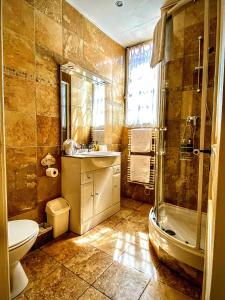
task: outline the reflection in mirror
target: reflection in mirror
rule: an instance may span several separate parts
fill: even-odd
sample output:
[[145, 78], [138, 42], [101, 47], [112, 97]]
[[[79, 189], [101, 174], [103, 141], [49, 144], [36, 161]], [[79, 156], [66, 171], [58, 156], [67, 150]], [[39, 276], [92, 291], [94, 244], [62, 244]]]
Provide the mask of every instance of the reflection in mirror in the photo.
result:
[[68, 97], [69, 86], [67, 82], [61, 81], [61, 124], [62, 140], [66, 140], [68, 138], [67, 135], [67, 119], [68, 121], [67, 105], [66, 105]]
[[84, 149], [93, 141], [104, 144], [105, 110], [105, 105], [107, 89], [110, 87], [110, 82], [104, 78], [98, 76], [71, 63], [66, 64], [61, 66], [61, 140], [62, 144], [66, 139], [73, 139], [76, 143], [81, 144]]

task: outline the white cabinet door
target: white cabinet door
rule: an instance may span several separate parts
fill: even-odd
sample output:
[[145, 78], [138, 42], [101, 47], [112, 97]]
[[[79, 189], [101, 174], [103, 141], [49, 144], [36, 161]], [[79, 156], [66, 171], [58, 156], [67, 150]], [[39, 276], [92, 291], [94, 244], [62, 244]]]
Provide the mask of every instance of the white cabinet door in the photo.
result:
[[81, 186], [81, 222], [85, 222], [86, 221], [94, 216], [94, 204], [93, 186], [93, 182], [89, 182], [82, 185]]
[[106, 168], [97, 170], [94, 173], [94, 189], [95, 195], [94, 199], [95, 207], [95, 214], [101, 213], [103, 211], [111, 206], [112, 206], [112, 180], [113, 170], [111, 166], [110, 168]]
[[113, 177], [113, 204], [115, 204], [119, 202], [120, 202], [120, 174], [114, 174]]

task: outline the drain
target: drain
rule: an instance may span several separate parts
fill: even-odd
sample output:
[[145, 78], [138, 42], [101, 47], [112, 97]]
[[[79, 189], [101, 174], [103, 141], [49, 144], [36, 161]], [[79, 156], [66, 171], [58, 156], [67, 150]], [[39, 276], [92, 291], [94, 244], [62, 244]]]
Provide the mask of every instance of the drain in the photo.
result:
[[172, 230], [168, 229], [164, 231], [166, 232], [166, 233], [172, 236], [176, 235], [176, 233]]

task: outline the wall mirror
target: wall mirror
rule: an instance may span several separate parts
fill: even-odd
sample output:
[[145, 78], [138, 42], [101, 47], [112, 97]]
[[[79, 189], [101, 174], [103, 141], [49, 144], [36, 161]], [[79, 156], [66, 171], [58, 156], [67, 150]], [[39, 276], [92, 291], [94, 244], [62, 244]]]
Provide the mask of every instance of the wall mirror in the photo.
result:
[[61, 144], [67, 139], [71, 139], [80, 144], [85, 148], [91, 140], [96, 141], [101, 144], [104, 144], [104, 140], [106, 113], [106, 100], [111, 84], [108, 80], [89, 71], [77, 66], [72, 63], [61, 65], [61, 70], [60, 74], [61, 78]]

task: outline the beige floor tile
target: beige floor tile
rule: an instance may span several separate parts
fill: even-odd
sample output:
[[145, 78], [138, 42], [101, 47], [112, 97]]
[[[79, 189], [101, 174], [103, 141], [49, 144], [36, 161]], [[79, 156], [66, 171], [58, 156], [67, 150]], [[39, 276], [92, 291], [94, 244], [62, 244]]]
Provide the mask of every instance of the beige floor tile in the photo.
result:
[[120, 211], [117, 213], [116, 212], [116, 216], [118, 216], [120, 218], [126, 218], [134, 212], [134, 209], [129, 208], [121, 207]]
[[105, 300], [110, 299], [104, 295], [100, 292], [94, 288], [92, 287], [89, 288], [89, 289], [85, 291], [85, 293], [78, 299], [81, 300]]
[[168, 267], [161, 263], [159, 266], [157, 270], [157, 277], [153, 280], [158, 281], [159, 281], [166, 284], [166, 285], [171, 287], [175, 289], [183, 294], [190, 296], [193, 299], [200, 299], [201, 291], [201, 289], [182, 277], [178, 274], [170, 269]]
[[145, 214], [140, 211], [136, 211], [134, 212], [125, 219], [129, 221], [131, 222], [136, 223], [148, 224], [148, 215]]
[[142, 204], [143, 203], [129, 198], [121, 198], [121, 207], [133, 209], [138, 209]]
[[40, 250], [35, 250], [26, 256], [21, 262], [24, 269], [28, 277], [29, 281], [37, 280], [50, 273], [59, 266], [59, 262], [58, 264], [57, 261]]
[[113, 231], [103, 236], [102, 237], [95, 241], [90, 244], [94, 246], [99, 249], [112, 256], [114, 260], [115, 259], [119, 259], [118, 258], [129, 246], [132, 242], [132, 241], [129, 236], [125, 234], [122, 232]]
[[109, 297], [116, 300], [119, 299], [135, 300], [139, 298], [146, 286], [149, 280], [144, 274], [133, 269], [127, 267], [115, 262], [112, 266], [105, 271], [96, 281], [93, 286], [95, 287]]
[[77, 276], [67, 269], [61, 266], [44, 278], [33, 283], [31, 283], [30, 287], [25, 293], [27, 299], [31, 300], [35, 300], [39, 299], [44, 300], [70, 300], [78, 299], [89, 286], [88, 284]]
[[145, 203], [143, 204], [139, 207], [138, 208], [137, 210], [141, 212], [141, 213], [147, 215], [145, 216], [149, 216], [150, 211], [153, 206], [153, 205]]
[[64, 265], [81, 278], [91, 284], [113, 263], [112, 258], [107, 254], [102, 251], [91, 246], [89, 246], [87, 250], [85, 250], [77, 251], [76, 255], [71, 259], [64, 264]]
[[130, 245], [126, 251], [118, 258], [118, 262], [122, 263], [124, 265], [137, 269], [137, 270], [142, 272], [149, 276], [149, 278], [155, 278], [157, 270], [156, 269], [158, 262], [154, 261], [154, 259], [152, 259], [152, 255], [151, 250], [148, 244], [144, 242], [142, 246], [136, 244], [132, 245]]
[[148, 234], [148, 226], [145, 221], [145, 223], [137, 222], [133, 222], [126, 219], [125, 220], [116, 225], [115, 230], [121, 232], [131, 234], [135, 236], [141, 233], [146, 234]]
[[82, 245], [93, 242], [93, 241], [97, 240], [103, 236], [104, 235], [113, 231], [113, 229], [108, 227], [103, 226], [100, 224], [84, 234], [75, 238], [76, 244], [78, 245]]
[[120, 222], [124, 220], [125, 219], [121, 217], [116, 214], [112, 216], [100, 224], [100, 226], [102, 226], [108, 228], [114, 229], [116, 225], [120, 223]]
[[91, 246], [84, 244], [86, 243], [81, 243], [79, 239], [81, 237], [74, 235], [76, 234], [69, 234], [60, 239], [59, 239], [48, 244], [41, 248], [44, 252], [53, 257], [58, 261], [62, 263], [63, 263], [72, 258], [79, 251], [88, 251], [90, 247]]
[[141, 300], [185, 300], [189, 300], [194, 299], [187, 296], [168, 286], [162, 283], [158, 282], [151, 282], [150, 280], [150, 282], [142, 295], [140, 299]]
[[137, 209], [144, 203], [128, 198], [121, 198], [121, 207], [123, 207], [133, 209]]

